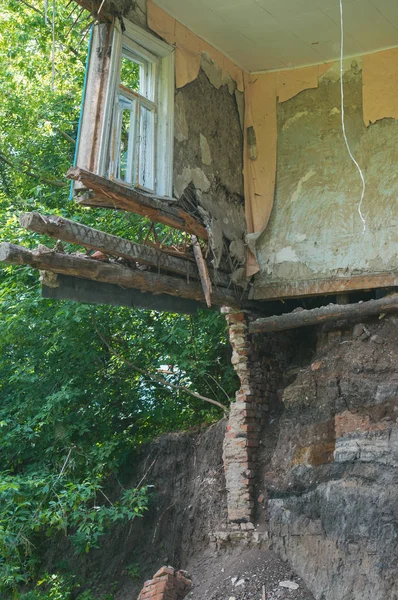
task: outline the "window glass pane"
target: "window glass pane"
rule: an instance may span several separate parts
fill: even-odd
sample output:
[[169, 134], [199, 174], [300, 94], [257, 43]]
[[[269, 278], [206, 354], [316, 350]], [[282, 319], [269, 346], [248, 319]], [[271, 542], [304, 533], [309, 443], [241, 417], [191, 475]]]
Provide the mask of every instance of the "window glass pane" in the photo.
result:
[[151, 190], [155, 188], [154, 181], [154, 137], [155, 113], [142, 105], [140, 107], [140, 123], [139, 146], [138, 150], [139, 154], [139, 160], [138, 181], [139, 185]]
[[135, 102], [120, 96], [119, 101], [118, 143], [116, 178], [127, 183], [132, 183], [132, 168], [134, 137], [135, 113]]
[[141, 73], [142, 69], [141, 65], [131, 59], [127, 56], [123, 54], [121, 64], [120, 83], [131, 90], [136, 91], [140, 91], [140, 85]]

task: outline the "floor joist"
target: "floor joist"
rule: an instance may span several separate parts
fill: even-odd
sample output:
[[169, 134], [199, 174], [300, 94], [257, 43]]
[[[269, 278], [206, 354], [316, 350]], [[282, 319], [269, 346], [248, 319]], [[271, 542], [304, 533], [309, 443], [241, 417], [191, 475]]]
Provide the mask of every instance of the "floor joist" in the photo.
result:
[[206, 309], [206, 304], [194, 301], [163, 294], [156, 295], [129, 288], [124, 289], [117, 285], [104, 283], [58, 274], [56, 278], [55, 287], [53, 282], [50, 288], [42, 282], [42, 297], [48, 299], [66, 300], [94, 304], [100, 304], [159, 311], [186, 314], [193, 314], [199, 309]]
[[[68, 275], [99, 282], [115, 284], [125, 288], [131, 288], [154, 294], [165, 294], [197, 301], [204, 302], [204, 296], [200, 283], [193, 281], [188, 282], [181, 278], [128, 268], [117, 263], [106, 263], [83, 256], [69, 255], [53, 251], [45, 248], [35, 252], [9, 243], [0, 243], [0, 262], [20, 265], [25, 264], [37, 269], [54, 273]], [[213, 304], [219, 306], [225, 305], [233, 307], [238, 307], [240, 303], [236, 297], [224, 288], [214, 288], [211, 298]]]
[[[34, 232], [47, 235], [53, 238], [83, 246], [87, 248], [98, 250], [106, 254], [123, 258], [156, 268], [160, 272], [165, 271], [179, 274], [188, 278], [199, 279], [199, 272], [195, 263], [185, 258], [168, 255], [166, 251], [149, 246], [138, 244], [117, 236], [105, 233], [101, 231], [61, 217], [53, 215], [45, 216], [35, 212], [22, 214], [19, 219], [23, 227]], [[217, 284], [227, 288], [231, 283], [230, 278], [226, 274], [211, 270], [212, 280]]]

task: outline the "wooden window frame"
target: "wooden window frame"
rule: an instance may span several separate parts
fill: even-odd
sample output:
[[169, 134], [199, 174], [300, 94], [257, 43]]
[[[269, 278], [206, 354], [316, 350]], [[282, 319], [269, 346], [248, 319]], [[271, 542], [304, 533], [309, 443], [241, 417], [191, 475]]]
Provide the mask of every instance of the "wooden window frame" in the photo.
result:
[[[90, 54], [81, 131], [75, 165], [131, 188], [137, 188], [158, 196], [171, 198], [173, 186], [173, 140], [175, 84], [174, 79], [174, 48], [146, 31], [127, 21], [122, 31], [118, 20], [111, 26], [98, 25], [94, 30], [93, 42]], [[117, 174], [115, 150], [117, 143], [117, 113], [120, 96], [134, 103], [138, 107], [142, 107], [153, 113], [155, 123], [152, 143], [153, 169], [153, 185], [148, 187], [140, 185], [136, 172], [123, 181]], [[144, 77], [145, 84], [138, 93], [125, 87], [120, 84], [120, 75], [123, 53], [131, 55], [132, 60], [142, 63], [145, 76], [145, 66], [151, 66], [152, 75]], [[134, 160], [135, 169], [138, 161]]]

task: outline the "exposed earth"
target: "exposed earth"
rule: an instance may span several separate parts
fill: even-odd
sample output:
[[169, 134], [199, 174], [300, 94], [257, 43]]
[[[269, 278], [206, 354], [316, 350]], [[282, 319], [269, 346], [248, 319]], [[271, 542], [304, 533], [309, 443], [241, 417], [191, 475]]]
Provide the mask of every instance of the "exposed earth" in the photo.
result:
[[244, 600], [248, 599], [259, 600], [313, 600], [314, 597], [305, 585], [301, 578], [292, 571], [288, 564], [281, 561], [272, 552], [259, 549], [252, 549], [240, 551], [237, 548], [234, 554], [226, 554], [212, 558], [208, 557], [199, 560], [191, 574], [193, 578], [193, 589], [186, 598], [190, 600]]
[[[279, 394], [269, 408], [269, 418], [262, 432], [259, 450], [259, 475], [255, 490], [256, 512], [252, 542], [237, 524], [232, 531], [227, 521], [227, 502], [222, 450], [226, 420], [195, 430], [165, 435], [142, 448], [132, 464], [132, 472], [125, 486], [134, 487], [141, 481], [154, 486], [149, 513], [130, 524], [117, 525], [104, 541], [103, 548], [78, 559], [62, 543], [48, 550], [48, 572], [61, 561], [67, 561], [69, 570], [78, 573], [99, 592], [113, 593], [115, 600], [136, 600], [145, 580], [150, 579], [164, 564], [189, 571], [194, 585], [188, 600], [315, 600], [398, 600], [398, 508], [397, 494], [398, 472], [398, 317], [385, 317], [350, 326], [323, 329], [316, 335], [309, 328], [292, 339], [291, 359], [286, 361]], [[262, 548], [254, 543], [254, 534], [264, 533]], [[286, 588], [280, 582], [294, 582]], [[115, 481], [115, 498], [119, 492]]]

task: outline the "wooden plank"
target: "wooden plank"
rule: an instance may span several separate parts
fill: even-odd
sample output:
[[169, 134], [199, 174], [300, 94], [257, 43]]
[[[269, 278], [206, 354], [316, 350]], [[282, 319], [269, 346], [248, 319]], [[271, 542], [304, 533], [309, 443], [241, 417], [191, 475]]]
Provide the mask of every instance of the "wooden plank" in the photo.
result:
[[176, 206], [176, 201], [164, 198], [160, 198], [123, 185], [94, 174], [78, 167], [72, 167], [67, 174], [68, 178], [82, 183], [84, 187], [95, 192], [91, 197], [86, 194], [79, 203], [86, 206], [95, 206], [125, 210], [139, 214], [149, 219], [192, 234], [203, 239], [209, 239], [205, 227], [189, 214]]
[[[26, 264], [36, 269], [73, 276], [100, 282], [116, 284], [121, 286], [155, 294], [165, 294], [182, 298], [186, 298], [200, 302], [204, 301], [203, 291], [199, 282], [188, 282], [183, 279], [166, 275], [160, 275], [145, 271], [131, 269], [116, 263], [106, 263], [81, 256], [63, 254], [47, 249], [33, 252], [25, 248], [6, 243], [0, 243], [0, 261], [12, 264]], [[212, 303], [219, 306], [225, 305], [233, 307], [240, 306], [237, 298], [223, 288], [213, 290]]]
[[276, 316], [258, 319], [252, 322], [249, 326], [249, 333], [271, 332], [282, 331], [308, 326], [321, 325], [327, 322], [335, 321], [341, 319], [361, 319], [365, 317], [375, 316], [385, 313], [398, 312], [398, 294], [394, 294], [378, 300], [341, 305], [332, 304], [323, 307], [307, 310], [301, 310]]
[[196, 301], [168, 296], [163, 294], [155, 295], [138, 291], [133, 289], [124, 289], [117, 285], [97, 282], [59, 274], [57, 277], [57, 287], [49, 287], [43, 284], [42, 287], [42, 296], [47, 299], [68, 300], [78, 302], [94, 304], [102, 304], [167, 312], [187, 314], [193, 314], [199, 309], [205, 309], [207, 305]]
[[[110, 50], [112, 30], [111, 25], [99, 24], [94, 27], [87, 78], [80, 135], [78, 141], [76, 163], [81, 168], [94, 172], [98, 170], [98, 164], [101, 134], [105, 116], [105, 105], [106, 93], [110, 72]], [[75, 183], [74, 190], [78, 188], [79, 184]]]
[[206, 303], [209, 308], [211, 307], [211, 297], [212, 287], [208, 272], [207, 265], [203, 257], [200, 245], [195, 235], [192, 235], [191, 237], [193, 248], [195, 258], [199, 274], [203, 292], [205, 297]]
[[[19, 218], [20, 224], [26, 229], [58, 239], [63, 241], [81, 245], [87, 248], [99, 250], [106, 254], [125, 258], [129, 260], [154, 267], [160, 271], [168, 271], [182, 275], [188, 278], [199, 279], [199, 273], [194, 263], [186, 259], [169, 255], [166, 252], [153, 247], [138, 244], [126, 239], [118, 237], [64, 218], [52, 215], [45, 216], [35, 212], [22, 214]], [[230, 279], [226, 274], [218, 272], [212, 274], [218, 284], [227, 288], [230, 284]]]
[[382, 288], [398, 287], [398, 273], [385, 272], [387, 273], [380, 273], [361, 275], [346, 278], [340, 277], [299, 281], [286, 283], [281, 282], [266, 284], [254, 284], [253, 297], [254, 300], [263, 300], [293, 298], [305, 297], [319, 295], [332, 295], [352, 291], [358, 291]]

